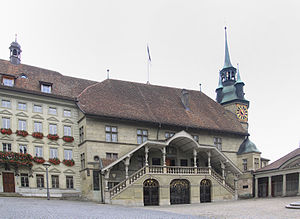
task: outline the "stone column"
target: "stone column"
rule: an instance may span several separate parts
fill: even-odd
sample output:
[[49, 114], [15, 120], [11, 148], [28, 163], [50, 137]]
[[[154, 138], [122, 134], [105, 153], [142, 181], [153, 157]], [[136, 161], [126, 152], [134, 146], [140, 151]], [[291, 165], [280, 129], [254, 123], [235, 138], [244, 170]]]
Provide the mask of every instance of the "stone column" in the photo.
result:
[[110, 195], [108, 187], [108, 182], [110, 173], [110, 169], [108, 169], [104, 174], [105, 189], [104, 196], [105, 196], [104, 199], [105, 203], [109, 204], [110, 202]]
[[147, 167], [149, 165], [148, 160], [148, 156], [149, 150], [148, 146], [145, 146], [145, 166]]
[[237, 184], [238, 178], [236, 174], [234, 177], [234, 185], [235, 199], [236, 201], [238, 198], [238, 191]]
[[208, 158], [208, 163], [209, 173], [211, 176], [211, 152], [209, 151], [207, 152]]
[[125, 163], [125, 176], [127, 180], [128, 177], [128, 172], [130, 161], [130, 157], [126, 157], [128, 158], [125, 158], [124, 165]]
[[286, 174], [283, 174], [283, 179], [282, 192], [282, 196], [286, 196]]
[[296, 195], [300, 195], [300, 171], [298, 174], [298, 194]]
[[225, 183], [225, 164], [223, 162], [219, 162], [221, 163], [222, 175], [222, 179], [224, 185]]
[[197, 168], [197, 153], [196, 149], [193, 149], [193, 155], [194, 163], [194, 167]]
[[268, 179], [268, 197], [272, 197], [272, 192], [271, 194], [272, 190], [272, 183], [271, 176], [269, 176]]
[[255, 198], [258, 198], [258, 179], [255, 175]]
[[166, 147], [163, 147], [162, 149], [163, 161], [163, 165], [165, 168], [166, 164]]

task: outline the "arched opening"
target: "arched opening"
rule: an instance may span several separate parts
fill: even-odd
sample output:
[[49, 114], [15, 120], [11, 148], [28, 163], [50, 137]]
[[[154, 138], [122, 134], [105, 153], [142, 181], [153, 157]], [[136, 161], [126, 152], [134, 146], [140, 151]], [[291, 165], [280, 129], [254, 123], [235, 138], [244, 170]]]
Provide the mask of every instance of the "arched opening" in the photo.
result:
[[170, 203], [173, 204], [189, 204], [190, 202], [190, 184], [188, 180], [182, 179], [174, 179], [170, 184]]
[[145, 179], [143, 186], [144, 202], [144, 206], [148, 206], [159, 205], [159, 184], [157, 180], [153, 179], [147, 179], [146, 181]]
[[203, 203], [207, 202], [211, 202], [211, 184], [210, 180], [206, 179], [203, 179], [200, 183], [200, 202]]

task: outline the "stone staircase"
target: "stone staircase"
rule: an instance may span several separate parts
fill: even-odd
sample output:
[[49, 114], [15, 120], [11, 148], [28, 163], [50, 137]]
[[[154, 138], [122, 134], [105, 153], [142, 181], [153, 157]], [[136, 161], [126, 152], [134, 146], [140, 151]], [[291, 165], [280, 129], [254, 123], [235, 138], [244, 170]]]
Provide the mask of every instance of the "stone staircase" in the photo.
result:
[[222, 186], [233, 195], [235, 192], [234, 188], [229, 184], [225, 182], [225, 180], [217, 173], [212, 169], [210, 168], [188, 167], [172, 167], [166, 166], [168, 167], [158, 166], [149, 166], [147, 167], [145, 166], [121, 182], [120, 183], [109, 190], [110, 196], [110, 198], [112, 198], [127, 188], [140, 178], [146, 174], [158, 174], [179, 175], [209, 175], [213, 178]]

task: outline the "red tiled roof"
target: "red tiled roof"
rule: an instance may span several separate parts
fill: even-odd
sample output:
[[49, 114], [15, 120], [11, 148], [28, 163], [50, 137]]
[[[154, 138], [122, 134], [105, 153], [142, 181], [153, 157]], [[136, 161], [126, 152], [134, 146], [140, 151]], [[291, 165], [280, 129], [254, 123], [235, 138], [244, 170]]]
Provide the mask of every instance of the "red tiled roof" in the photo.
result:
[[257, 170], [256, 172], [261, 172], [265, 171], [278, 169], [284, 164], [291, 159], [297, 156], [300, 156], [300, 148], [298, 148], [293, 151], [277, 160], [270, 164], [264, 167]]
[[[40, 81], [52, 83], [52, 90], [51, 94], [73, 98], [77, 97], [85, 88], [98, 82], [76, 78], [67, 76], [63, 76], [63, 75], [57, 72], [44, 69], [32, 66], [22, 64], [16, 65], [12, 64], [8, 61], [0, 59], [0, 74], [10, 75], [16, 78], [14, 87], [44, 94], [40, 90]], [[29, 78], [23, 78], [19, 77], [24, 74]]]
[[206, 129], [237, 133], [242, 134], [247, 134], [233, 113], [226, 110], [220, 105], [200, 91], [189, 90], [189, 95], [190, 111], [186, 111], [181, 101], [181, 89], [144, 84], [117, 80], [108, 79], [91, 86], [85, 89], [78, 97], [80, 109], [86, 114], [127, 119], [148, 122]]

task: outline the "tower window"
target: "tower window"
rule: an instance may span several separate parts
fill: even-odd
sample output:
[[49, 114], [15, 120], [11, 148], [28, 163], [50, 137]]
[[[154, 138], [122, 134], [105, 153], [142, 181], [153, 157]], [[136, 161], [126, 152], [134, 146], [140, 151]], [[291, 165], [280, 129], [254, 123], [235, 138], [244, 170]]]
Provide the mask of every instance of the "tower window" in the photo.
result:
[[13, 51], [13, 55], [16, 56], [17, 56], [17, 50], [15, 48]]
[[247, 159], [243, 159], [242, 162], [243, 160], [243, 167], [244, 171], [247, 171], [248, 170], [247, 163]]

